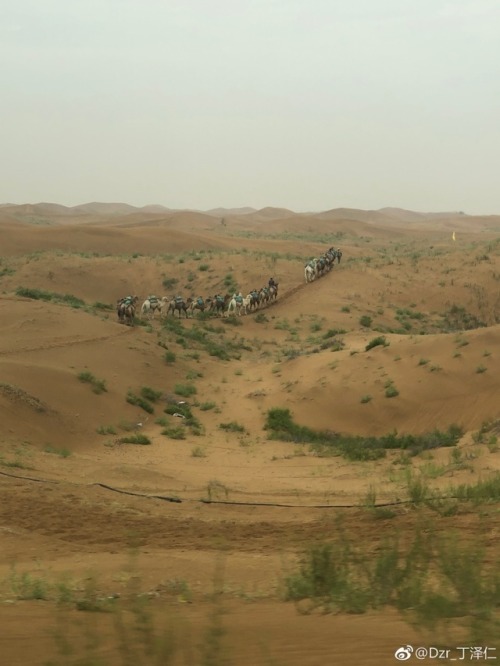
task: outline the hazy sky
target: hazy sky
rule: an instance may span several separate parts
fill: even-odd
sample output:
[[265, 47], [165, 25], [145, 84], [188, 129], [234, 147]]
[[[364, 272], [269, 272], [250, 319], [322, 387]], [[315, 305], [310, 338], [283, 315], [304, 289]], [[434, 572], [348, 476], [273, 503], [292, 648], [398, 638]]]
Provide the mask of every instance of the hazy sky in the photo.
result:
[[500, 0], [17, 0], [0, 2], [0, 202], [21, 203], [47, 201], [70, 205], [94, 201], [120, 201], [140, 206], [156, 202], [174, 208], [208, 209], [219, 206], [283, 206], [297, 211], [324, 210], [342, 206], [369, 209], [392, 205], [421, 211], [460, 210], [470, 213], [500, 213]]

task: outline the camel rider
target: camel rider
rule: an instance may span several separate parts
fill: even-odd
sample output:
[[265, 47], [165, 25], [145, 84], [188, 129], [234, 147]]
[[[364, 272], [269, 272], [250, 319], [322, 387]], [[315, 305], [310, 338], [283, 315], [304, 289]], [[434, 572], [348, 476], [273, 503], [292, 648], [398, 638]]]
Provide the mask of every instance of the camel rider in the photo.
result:
[[176, 295], [175, 298], [175, 302], [177, 303], [181, 303], [183, 300], [182, 296], [178, 295]]
[[269, 289], [270, 288], [276, 287], [276, 283], [273, 277], [271, 277], [268, 282]]
[[199, 306], [203, 306], [204, 304], [203, 298], [200, 295], [197, 299], [197, 303]]

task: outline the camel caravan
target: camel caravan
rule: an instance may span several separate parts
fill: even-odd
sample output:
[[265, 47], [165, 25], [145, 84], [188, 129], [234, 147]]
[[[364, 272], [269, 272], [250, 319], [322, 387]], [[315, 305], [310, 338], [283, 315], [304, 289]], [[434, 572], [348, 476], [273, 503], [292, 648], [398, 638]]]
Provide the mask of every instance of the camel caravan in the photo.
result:
[[[254, 289], [244, 297], [242, 292], [224, 295], [218, 294], [204, 298], [200, 296], [196, 298], [190, 297], [186, 299], [179, 295], [173, 297], [149, 295], [142, 304], [140, 311], [141, 316], [151, 320], [155, 319], [157, 313], [159, 319], [170, 314], [186, 318], [193, 317], [199, 312], [221, 317], [238, 316], [246, 315], [276, 302], [278, 297], [278, 283], [271, 277], [267, 285], [259, 289]], [[339, 264], [342, 256], [342, 250], [330, 247], [328, 251], [322, 255], [307, 262], [304, 270], [305, 282], [309, 283], [329, 272], [333, 267], [336, 259]], [[138, 296], [127, 296], [117, 301], [117, 313], [119, 322], [128, 325], [134, 325], [138, 300]]]
[[[248, 314], [276, 301], [278, 296], [278, 283], [271, 277], [267, 286], [252, 290], [247, 296], [243, 297], [242, 292], [223, 295], [219, 294], [205, 298], [201, 297], [185, 299], [179, 295], [172, 297], [149, 295], [143, 303], [140, 309], [141, 316], [151, 320], [155, 319], [157, 312], [159, 320], [163, 316], [178, 314], [179, 319], [184, 315], [185, 318], [192, 317], [198, 312], [205, 313], [216, 316], [229, 316], [233, 315], [240, 316]], [[134, 325], [138, 296], [127, 296], [117, 301], [117, 313], [119, 322], [129, 325]]]
[[305, 265], [304, 274], [306, 283], [311, 282], [329, 272], [334, 267], [335, 259], [340, 263], [342, 255], [342, 250], [331, 247], [326, 253], [317, 258], [314, 258], [308, 261]]

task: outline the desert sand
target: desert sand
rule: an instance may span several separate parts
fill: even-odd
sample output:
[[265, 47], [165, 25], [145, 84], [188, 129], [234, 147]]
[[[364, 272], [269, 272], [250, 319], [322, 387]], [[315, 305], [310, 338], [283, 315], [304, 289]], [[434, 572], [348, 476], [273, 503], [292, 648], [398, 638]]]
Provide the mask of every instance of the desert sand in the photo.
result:
[[[499, 473], [500, 365], [500, 216], [477, 217], [454, 213], [417, 213], [389, 208], [378, 211], [337, 210], [300, 214], [282, 209], [191, 211], [97, 203], [71, 208], [50, 204], [0, 206], [0, 423], [0, 652], [2, 665], [159, 663], [260, 665], [390, 664], [399, 645], [428, 645], [432, 640], [394, 609], [383, 608], [363, 614], [300, 612], [301, 607], [283, 598], [285, 582], [307, 547], [336, 539], [341, 528], [363, 552], [374, 553], [386, 537], [398, 533], [407, 542], [422, 523], [439, 533], [456, 531], [466, 543], [485, 542], [486, 562], [496, 562], [500, 554], [498, 503], [478, 507], [463, 501], [449, 516], [408, 502], [408, 473], [424, 480], [433, 493], [491, 478]], [[318, 430], [367, 437], [394, 433], [418, 435], [458, 425], [463, 433], [456, 447], [440, 447], [411, 456], [397, 449], [377, 460], [353, 461], [341, 455], [321, 456], [305, 443], [270, 440], [265, 426], [268, 409], [289, 409], [296, 423]], [[280, 283], [277, 301], [239, 318], [182, 319], [182, 330], [172, 315], [127, 326], [118, 322], [114, 304], [126, 294], [139, 296], [139, 306], [148, 295], [197, 297], [264, 287], [272, 276]], [[155, 622], [167, 624], [179, 645], [172, 661], [124, 660], [112, 613], [77, 610], [91, 583], [95, 599], [143, 597]], [[342, 249], [342, 260], [329, 272], [306, 285], [303, 265], [332, 246]], [[214, 622], [222, 623], [219, 657], [200, 661]], [[198, 422], [194, 428], [164, 409], [185, 400]], [[152, 389], [151, 413], [126, 399]], [[389, 515], [377, 517], [367, 498], [393, 507]], [[70, 598], [61, 617], [58, 591], [64, 587]], [[144, 435], [148, 445], [124, 443], [123, 438]], [[90, 381], [81, 381], [82, 373], [102, 384], [100, 393]], [[365, 349], [379, 335], [385, 343]], [[72, 646], [65, 657], [61, 636]]]

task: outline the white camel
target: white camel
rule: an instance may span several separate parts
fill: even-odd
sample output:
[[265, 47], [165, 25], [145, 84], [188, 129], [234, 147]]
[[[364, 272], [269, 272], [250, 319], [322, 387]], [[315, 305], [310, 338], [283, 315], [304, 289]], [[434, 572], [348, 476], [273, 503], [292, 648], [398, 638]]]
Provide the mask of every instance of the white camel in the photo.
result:
[[304, 270], [305, 282], [308, 283], [314, 281], [314, 280], [316, 276], [316, 260], [314, 259], [307, 263]]
[[234, 313], [239, 316], [241, 316], [244, 305], [245, 300], [240, 292], [239, 294], [234, 294], [232, 298], [229, 302], [228, 308], [226, 314], [227, 317]]
[[141, 316], [147, 315], [149, 319], [154, 319], [156, 311], [158, 311], [160, 319], [161, 319], [163, 308], [168, 301], [168, 297], [163, 297], [160, 299], [154, 295], [150, 295], [143, 303], [141, 307]]

